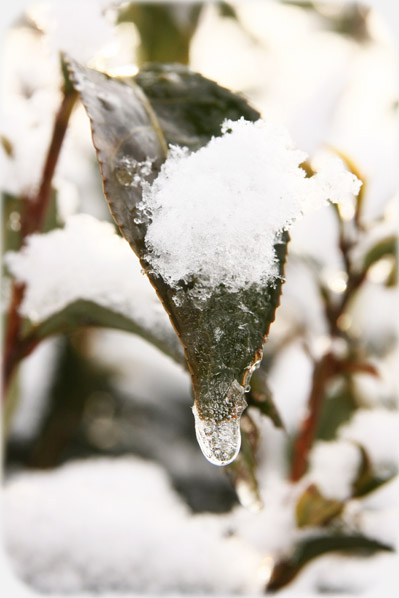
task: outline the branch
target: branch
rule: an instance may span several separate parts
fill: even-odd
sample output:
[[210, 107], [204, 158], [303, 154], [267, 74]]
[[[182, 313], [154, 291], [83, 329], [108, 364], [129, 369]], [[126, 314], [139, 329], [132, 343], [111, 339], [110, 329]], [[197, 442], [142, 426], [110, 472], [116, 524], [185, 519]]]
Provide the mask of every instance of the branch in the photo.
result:
[[[52, 182], [69, 121], [77, 96], [76, 92], [65, 89], [63, 98], [59, 109], [56, 115], [53, 132], [44, 167], [40, 186], [36, 196], [27, 201], [21, 227], [22, 245], [27, 235], [41, 230], [51, 197]], [[7, 316], [7, 324], [4, 343], [3, 366], [3, 401], [6, 400], [7, 392], [13, 373], [20, 360], [30, 352], [33, 347], [32, 343], [22, 341], [21, 337], [22, 319], [19, 312], [25, 294], [25, 285], [14, 281], [12, 285], [10, 303]]]
[[308, 456], [314, 440], [321, 414], [326, 391], [326, 384], [337, 371], [337, 365], [335, 356], [329, 352], [324, 355], [315, 366], [313, 374], [312, 386], [308, 404], [308, 414], [303, 423], [300, 431], [294, 445], [294, 456], [290, 478], [292, 482], [297, 482], [306, 471]]

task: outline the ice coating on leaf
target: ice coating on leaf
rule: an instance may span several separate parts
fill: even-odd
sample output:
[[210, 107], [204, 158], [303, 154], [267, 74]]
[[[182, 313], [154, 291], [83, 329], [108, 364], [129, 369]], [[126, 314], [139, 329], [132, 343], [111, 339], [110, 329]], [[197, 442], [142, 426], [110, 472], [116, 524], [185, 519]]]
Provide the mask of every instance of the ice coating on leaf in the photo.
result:
[[274, 246], [279, 234], [290, 227], [304, 211], [322, 206], [328, 201], [344, 201], [351, 194], [357, 194], [361, 185], [358, 179], [344, 168], [342, 161], [334, 158], [313, 177], [308, 177], [300, 166], [307, 157], [305, 153], [295, 148], [286, 130], [282, 127], [260, 120], [255, 123], [242, 120], [224, 122], [221, 137], [212, 138], [207, 145], [192, 154], [173, 147], [155, 182], [143, 189], [142, 214], [152, 217], [145, 238], [147, 258], [155, 274], [160, 274], [169, 285], [177, 288], [181, 281], [194, 285], [193, 293], [205, 294], [222, 283], [228, 292], [235, 292], [252, 284], [265, 285], [278, 277], [277, 261]]
[[148, 158], [145, 160], [140, 162], [128, 156], [123, 156], [114, 167], [115, 176], [120, 184], [125, 187], [136, 187], [140, 185], [145, 181], [145, 177], [150, 176], [152, 161]]
[[[207, 417], [202, 416], [196, 404], [192, 407], [195, 420], [195, 427], [197, 440], [202, 451], [207, 460], [214, 465], [223, 466], [232, 462], [237, 456], [240, 449], [241, 443], [240, 420], [242, 413], [247, 405], [244, 396], [244, 388], [235, 380], [234, 380], [225, 398], [220, 401], [213, 401], [211, 406], [207, 406]], [[227, 415], [223, 416], [226, 411]]]

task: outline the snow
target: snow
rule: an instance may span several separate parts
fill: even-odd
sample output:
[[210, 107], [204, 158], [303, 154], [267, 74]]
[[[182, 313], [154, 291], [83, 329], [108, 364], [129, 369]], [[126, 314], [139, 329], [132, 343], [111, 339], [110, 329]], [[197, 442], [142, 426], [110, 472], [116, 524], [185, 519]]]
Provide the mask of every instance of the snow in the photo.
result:
[[311, 452], [310, 457], [310, 467], [309, 478], [311, 482], [316, 484], [323, 495], [327, 498], [338, 500], [345, 500], [351, 496], [353, 483], [357, 476], [361, 461], [361, 454], [359, 448], [355, 445], [346, 441], [339, 440], [327, 442], [317, 442]]
[[240, 2], [236, 7], [242, 27], [231, 19], [220, 17], [214, 6], [208, 6], [196, 31], [191, 48], [191, 67], [232, 90], [241, 90], [261, 115], [288, 128], [296, 144], [313, 156], [324, 146], [337, 148], [351, 158], [367, 178], [363, 217], [369, 222], [380, 215], [386, 201], [397, 187], [398, 138], [397, 133], [397, 112], [393, 108], [397, 90], [397, 51], [389, 36], [375, 32], [376, 11], [372, 11], [368, 20], [371, 36], [370, 43], [358, 44], [348, 36], [329, 31], [313, 12], [281, 3]]
[[55, 1], [40, 5], [38, 8], [31, 10], [32, 16], [45, 33], [45, 42], [51, 52], [65, 52], [82, 63], [87, 63], [103, 50], [104, 46], [115, 43], [115, 33], [112, 20], [107, 18], [107, 7], [111, 6], [111, 1], [105, 0], [86, 0], [82, 2], [78, 0], [68, 0], [68, 2]]
[[147, 278], [141, 273], [139, 262], [126, 241], [116, 234], [113, 224], [98, 221], [89, 215], [80, 214], [71, 216], [63, 229], [57, 229], [45, 234], [34, 234], [28, 238], [24, 247], [19, 253], [10, 252], [5, 255], [6, 266], [17, 280], [26, 283], [27, 287], [20, 313], [35, 323], [40, 322], [63, 309], [69, 304], [79, 299], [90, 300], [136, 321], [147, 330], [156, 330], [167, 338], [171, 333], [171, 325], [164, 310]]
[[340, 438], [358, 443], [365, 448], [371, 460], [377, 471], [381, 472], [387, 469], [391, 471], [398, 469], [399, 461], [398, 457], [399, 441], [399, 412], [381, 408], [374, 409], [361, 409], [357, 410], [350, 422], [340, 428], [339, 433]]
[[[262, 595], [275, 558], [287, 555], [295, 541], [305, 534], [295, 528], [294, 507], [300, 489], [272, 475], [262, 488], [264, 510], [255, 514], [240, 508], [224, 515], [206, 514], [192, 515], [171, 488], [164, 471], [157, 465], [131, 457], [113, 459], [105, 458], [73, 462], [49, 472], [27, 472], [15, 475], [6, 482], [3, 495], [4, 544], [16, 574], [38, 592], [63, 594], [118, 592], [126, 595], [147, 594]], [[321, 585], [337, 592], [341, 589], [367, 596], [385, 581], [386, 573], [392, 578], [392, 568], [397, 562], [397, 556], [380, 553], [367, 558], [328, 555], [314, 560], [281, 595], [286, 596], [316, 595]], [[357, 508], [352, 510], [352, 521], [360, 521], [360, 529], [384, 543], [393, 538], [392, 505], [397, 509], [397, 483], [391, 483], [366, 500], [371, 500], [369, 510], [362, 508], [360, 500]], [[378, 493], [386, 497], [378, 501]]]
[[162, 276], [172, 287], [182, 280], [198, 279], [202, 287], [212, 289], [223, 283], [231, 293], [248, 286], [268, 283], [277, 277], [276, 257], [273, 247], [282, 231], [288, 229], [303, 212], [324, 205], [328, 201], [345, 201], [348, 195], [358, 193], [361, 184], [355, 176], [345, 170], [340, 160], [332, 159], [322, 164], [319, 173], [308, 179], [300, 165], [308, 156], [295, 148], [285, 128], [260, 120], [254, 123], [241, 120], [224, 122], [221, 137], [212, 138], [208, 145], [191, 154], [178, 148], [172, 150], [154, 183], [144, 189], [141, 207], [143, 221], [150, 219], [145, 241], [148, 252], [147, 257], [154, 271]]
[[298, 427], [301, 417], [305, 415], [308, 398], [311, 386], [312, 366], [312, 361], [303, 348], [303, 344], [299, 341], [294, 341], [278, 353], [268, 376], [268, 383], [272, 392], [273, 400], [277, 406], [285, 426], [288, 432], [294, 432]]
[[64, 593], [111, 591], [152, 594], [178, 592], [187, 593], [240, 593], [246, 595], [254, 591], [261, 592], [262, 582], [256, 574], [261, 559], [259, 553], [246, 542], [227, 533], [228, 526], [222, 517], [207, 515], [192, 516], [172, 490], [163, 471], [150, 463], [131, 458], [115, 459], [103, 459], [70, 464], [50, 473], [30, 473], [15, 477], [7, 484], [3, 497], [6, 546], [17, 574], [38, 591]]
[[40, 344], [32, 354], [25, 358], [20, 367], [19, 374], [18, 401], [16, 408], [11, 420], [9, 433], [12, 438], [16, 438], [21, 441], [28, 441], [35, 438], [39, 431], [40, 426], [46, 413], [47, 404], [46, 403], [47, 394], [53, 381], [55, 373], [59, 346], [59, 339], [48, 339]]

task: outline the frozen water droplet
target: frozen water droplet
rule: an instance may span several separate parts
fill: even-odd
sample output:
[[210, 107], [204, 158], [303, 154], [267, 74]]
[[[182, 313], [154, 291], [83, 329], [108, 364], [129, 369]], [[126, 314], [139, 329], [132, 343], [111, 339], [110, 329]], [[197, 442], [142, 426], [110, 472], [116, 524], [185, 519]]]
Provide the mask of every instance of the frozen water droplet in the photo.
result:
[[245, 387], [244, 390], [246, 393], [250, 391], [251, 390], [250, 381], [253, 374], [257, 369], [259, 369], [262, 359], [263, 353], [259, 350], [255, 355], [256, 359], [255, 360], [247, 369], [246, 374], [244, 378]]
[[142, 184], [147, 176], [151, 173], [152, 162], [149, 158], [141, 162], [127, 156], [123, 156], [118, 162], [114, 169], [114, 173], [119, 183], [125, 187], [136, 187]]
[[206, 412], [213, 417], [208, 419], [201, 418], [196, 403], [193, 407], [193, 412], [195, 420], [196, 437], [202, 451], [207, 460], [211, 463], [218, 466], [223, 466], [229, 464], [237, 457], [241, 444], [240, 421], [242, 413], [247, 405], [244, 396], [244, 388], [234, 379], [227, 395], [226, 399], [231, 406], [225, 418], [220, 420], [217, 418], [218, 410], [218, 403], [215, 401], [214, 408], [208, 407]]

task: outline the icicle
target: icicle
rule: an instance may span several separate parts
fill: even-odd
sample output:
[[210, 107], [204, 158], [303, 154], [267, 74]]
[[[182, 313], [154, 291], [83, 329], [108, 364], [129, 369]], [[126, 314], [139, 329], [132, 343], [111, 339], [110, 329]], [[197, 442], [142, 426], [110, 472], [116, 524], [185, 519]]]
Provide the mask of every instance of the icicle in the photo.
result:
[[[215, 402], [214, 408], [209, 410], [215, 412], [215, 417], [203, 418], [200, 416], [196, 403], [193, 407], [197, 440], [204, 455], [208, 461], [217, 466], [224, 466], [234, 461], [240, 449], [241, 443], [240, 420], [242, 414], [247, 405], [244, 396], [244, 388], [234, 379], [225, 399], [220, 403]], [[217, 417], [220, 413], [226, 411], [226, 416], [223, 420]]]

